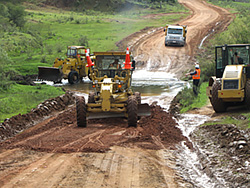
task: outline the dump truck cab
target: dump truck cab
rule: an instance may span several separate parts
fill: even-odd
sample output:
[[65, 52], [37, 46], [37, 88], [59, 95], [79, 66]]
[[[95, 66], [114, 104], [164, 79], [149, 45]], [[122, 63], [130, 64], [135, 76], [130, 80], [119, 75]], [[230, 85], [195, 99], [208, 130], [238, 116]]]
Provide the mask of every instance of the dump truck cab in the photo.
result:
[[209, 79], [209, 85], [207, 88], [207, 95], [209, 98], [213, 107], [216, 112], [220, 112], [225, 111], [228, 106], [244, 103], [248, 105], [248, 97], [250, 97], [250, 81], [250, 50], [249, 52], [250, 44], [234, 44], [236, 45], [231, 45], [215, 46], [215, 61], [216, 75]]
[[184, 46], [186, 42], [187, 25], [166, 25], [165, 29], [164, 27], [165, 37], [165, 46], [171, 45], [175, 45]]

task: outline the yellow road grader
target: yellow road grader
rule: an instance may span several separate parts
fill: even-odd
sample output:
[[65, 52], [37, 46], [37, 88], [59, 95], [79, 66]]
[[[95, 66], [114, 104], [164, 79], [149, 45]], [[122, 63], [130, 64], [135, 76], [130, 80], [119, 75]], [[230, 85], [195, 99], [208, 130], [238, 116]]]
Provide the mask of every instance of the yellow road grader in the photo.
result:
[[85, 98], [82, 96], [77, 96], [76, 99], [77, 123], [78, 127], [87, 127], [87, 119], [103, 118], [114, 117], [127, 117], [129, 126], [137, 127], [137, 123], [138, 117], [142, 116], [146, 116], [150, 115], [150, 108], [148, 104], [141, 104], [141, 97], [139, 92], [133, 92], [131, 87], [132, 75], [133, 71], [135, 67], [135, 61], [130, 62], [130, 55], [127, 48], [127, 52], [94, 52], [95, 65], [92, 62], [87, 54], [86, 57], [88, 62], [87, 66], [92, 67], [89, 74], [93, 83], [92, 84], [94, 91], [89, 93], [87, 105], [85, 102]]
[[246, 105], [247, 109], [250, 109], [250, 49], [250, 44], [238, 44], [234, 45], [215, 46], [215, 56], [216, 76], [211, 77], [209, 80], [209, 84], [207, 88], [206, 93], [209, 98], [215, 112], [223, 112], [227, 110], [227, 107], [238, 105]]
[[74, 84], [84, 77], [88, 76], [89, 70], [90, 69], [86, 66], [85, 49], [87, 49], [83, 46], [68, 46], [67, 49], [67, 55], [66, 53], [67, 58], [63, 59], [59, 58], [56, 58], [53, 67], [38, 67], [39, 72], [38, 73], [38, 79], [43, 80], [52, 81], [55, 83], [59, 83], [63, 79], [68, 79], [69, 84]]

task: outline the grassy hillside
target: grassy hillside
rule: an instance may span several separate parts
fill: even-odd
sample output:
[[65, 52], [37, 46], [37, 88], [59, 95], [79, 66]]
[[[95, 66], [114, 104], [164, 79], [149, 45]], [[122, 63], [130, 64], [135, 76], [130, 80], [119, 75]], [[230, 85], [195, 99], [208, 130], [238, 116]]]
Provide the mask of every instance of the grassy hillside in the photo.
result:
[[[127, 36], [146, 27], [161, 27], [168, 23], [172, 23], [185, 17], [188, 15], [187, 10], [177, 3], [173, 1], [165, 2], [161, 4], [159, 2], [151, 3], [147, 1], [104, 0], [99, 0], [95, 1], [89, 0], [68, 1], [50, 0], [32, 0], [24, 1], [12, 0], [6, 1], [2, 0], [0, 3], [0, 57], [0, 76], [1, 80], [0, 87], [1, 94], [0, 99], [0, 122], [6, 118], [19, 113], [25, 113], [45, 99], [62, 94], [58, 89], [53, 87], [16, 85], [12, 79], [16, 74], [25, 75], [32, 75], [38, 73], [38, 66], [47, 66], [51, 67], [56, 57], [65, 57], [66, 49], [67, 45], [82, 45], [90, 47], [91, 51], [101, 51], [116, 50], [119, 48], [114, 44]], [[159, 13], [170, 13], [152, 17], [147, 15]]]
[[45, 6], [27, 3], [24, 3], [26, 15], [25, 17], [26, 23], [21, 29], [8, 32], [3, 32], [0, 38], [0, 42], [3, 48], [9, 55], [15, 63], [13, 64], [14, 68], [20, 72], [20, 74], [37, 74], [37, 66], [51, 66], [56, 57], [65, 57], [66, 46], [71, 45], [84, 45], [90, 47], [92, 51], [101, 51], [116, 50], [117, 48], [115, 44], [118, 41], [129, 35], [146, 27], [158, 27], [163, 26], [167, 23], [172, 23], [188, 15], [186, 14], [180, 14], [162, 15], [155, 18], [145, 17], [149, 14], [153, 14], [171, 12], [182, 12], [186, 13], [186, 10], [178, 4], [171, 6], [167, 4], [163, 4], [161, 9], [144, 8], [135, 4], [129, 11], [124, 11], [117, 13], [110, 13], [91, 10], [87, 10], [83, 12], [74, 12], [49, 6]]

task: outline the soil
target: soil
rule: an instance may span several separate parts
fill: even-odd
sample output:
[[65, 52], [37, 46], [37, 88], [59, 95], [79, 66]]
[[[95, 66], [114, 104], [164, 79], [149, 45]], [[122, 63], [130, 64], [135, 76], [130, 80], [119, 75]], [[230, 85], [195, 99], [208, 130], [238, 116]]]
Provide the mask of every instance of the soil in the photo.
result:
[[[63, 96], [46, 101], [28, 114], [15, 116], [4, 121], [0, 126], [1, 141], [0, 146], [0, 187], [107, 187], [111, 188], [122, 187], [194, 187], [193, 184], [176, 173], [176, 159], [173, 153], [183, 140], [190, 149], [196, 149], [182, 133], [178, 128], [172, 113], [164, 111], [160, 106], [151, 105], [152, 114], [148, 117], [142, 117], [138, 122], [138, 128], [127, 127], [127, 119], [120, 118], [89, 120], [87, 128], [80, 128], [76, 126], [76, 114], [73, 93], [68, 92]], [[166, 72], [175, 73], [178, 77], [193, 64], [193, 57], [201, 40], [214, 29], [218, 32], [224, 30], [233, 18], [226, 10], [218, 7], [212, 6], [201, 0], [178, 0], [191, 10], [191, 16], [178, 23], [188, 25], [188, 34], [186, 47], [181, 48], [164, 46], [164, 37], [163, 28], [146, 28], [140, 32], [136, 33], [116, 44], [121, 47], [129, 44], [136, 59], [138, 68], [145, 68], [150, 58], [150, 70], [155, 71], [164, 66]], [[245, 137], [242, 155], [249, 155], [245, 149], [249, 146], [249, 137]], [[215, 134], [209, 133], [210, 129], [204, 127], [207, 137], [211, 137], [218, 141]], [[226, 134], [221, 136], [220, 138], [230, 133], [231, 128], [225, 128]], [[245, 185], [239, 177], [236, 182], [240, 185]], [[239, 135], [240, 140], [243, 133], [234, 129]], [[248, 170], [241, 169], [245, 176]], [[235, 148], [244, 142], [237, 142]], [[215, 129], [219, 134], [220, 129]], [[234, 144], [234, 139], [229, 142]], [[208, 169], [214, 164], [209, 164]], [[229, 151], [233, 153], [237, 149]], [[249, 165], [246, 161], [244, 164]]]
[[[240, 129], [234, 125], [230, 124], [216, 124], [214, 125], [209, 125], [201, 127], [193, 132], [191, 136], [192, 136], [193, 141], [197, 143], [196, 149], [199, 153], [200, 164], [201, 164], [204, 172], [210, 177], [218, 180], [222, 179], [220, 186], [229, 187], [249, 187], [250, 179], [250, 163], [249, 159], [250, 151], [250, 129]], [[243, 118], [242, 114], [239, 118], [242, 119]]]
[[[128, 129], [127, 120], [122, 118], [116, 118], [92, 120], [88, 120], [88, 124], [87, 128], [79, 128], [76, 124], [76, 113], [75, 106], [73, 106], [64, 111], [55, 115], [42, 122], [37, 124], [33, 127], [26, 130], [27, 122], [22, 121], [22, 119], [28, 119], [29, 116], [22, 117], [18, 116], [11, 118], [8, 127], [11, 127], [11, 132], [16, 132], [24, 130], [21, 134], [19, 134], [14, 137], [9, 139], [4, 142], [0, 143], [0, 148], [8, 149], [19, 148], [30, 149], [39, 151], [67, 153], [76, 152], [105, 152], [111, 149], [109, 147], [116, 145], [126, 147], [138, 147], [144, 149], [158, 150], [163, 149], [170, 148], [174, 149], [175, 145], [182, 141], [186, 141], [189, 147], [193, 146], [182, 134], [180, 130], [176, 127], [176, 123], [170, 114], [164, 111], [158, 106], [151, 106], [152, 113], [151, 116], [141, 118], [138, 122], [138, 128], [129, 127]], [[9, 131], [6, 131], [7, 135], [3, 134], [2, 137], [9, 137]], [[118, 125], [117, 122], [121, 122]]]

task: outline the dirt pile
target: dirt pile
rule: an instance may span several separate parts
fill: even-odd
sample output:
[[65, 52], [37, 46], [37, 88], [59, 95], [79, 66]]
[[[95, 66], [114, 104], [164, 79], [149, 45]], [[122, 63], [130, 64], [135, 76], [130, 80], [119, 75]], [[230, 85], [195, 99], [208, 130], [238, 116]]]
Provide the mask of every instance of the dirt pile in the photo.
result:
[[[170, 148], [174, 149], [175, 145], [176, 144], [180, 143], [182, 141], [186, 141], [187, 146], [192, 149], [192, 143], [189, 142], [187, 138], [183, 136], [181, 130], [175, 126], [177, 126], [177, 124], [175, 120], [174, 120], [172, 115], [169, 113], [165, 111], [159, 106], [152, 106], [152, 112], [151, 116], [147, 117], [143, 117], [139, 122], [139, 126], [137, 129], [137, 137], [132, 138], [128, 139], [125, 143], [135, 143], [136, 141], [136, 145], [147, 149], [160, 149], [172, 147]], [[124, 133], [124, 135], [129, 136], [133, 134], [135, 129], [131, 128]]]
[[115, 145], [127, 147], [137, 147], [156, 150], [167, 148], [174, 148], [176, 144], [184, 140], [188, 142], [186, 137], [183, 136], [180, 130], [176, 127], [176, 123], [171, 114], [164, 111], [158, 106], [152, 106], [152, 116], [141, 118], [138, 123], [138, 128], [131, 127], [127, 128], [127, 119], [123, 118], [115, 118], [92, 120], [88, 120], [88, 126], [85, 128], [79, 128], [76, 124], [76, 114], [75, 105], [63, 112], [52, 117], [42, 124], [40, 123], [16, 136], [1, 143], [0, 148], [4, 148], [8, 149], [17, 148], [32, 149], [37, 151], [58, 152], [70, 153], [71, 152], [104, 152], [110, 149], [110, 147]]
[[205, 173], [211, 178], [215, 178], [219, 180], [220, 178], [226, 181], [222, 184], [226, 187], [248, 187], [250, 182], [250, 161], [249, 157], [250, 153], [250, 130], [241, 130], [234, 125], [230, 124], [219, 124], [215, 125], [210, 125], [198, 128], [193, 134], [192, 137], [197, 143], [200, 148], [196, 148], [201, 151], [199, 157]]
[[21, 115], [21, 114], [11, 117], [10, 119], [6, 119], [1, 125], [0, 123], [0, 141], [2, 141], [15, 135], [32, 126], [37, 122], [43, 118], [43, 117], [53, 115], [53, 112], [58, 111], [64, 110], [67, 106], [74, 103], [74, 100], [73, 93], [67, 91], [64, 95], [51, 99], [49, 99], [38, 105], [37, 108], [33, 109], [29, 113]]

